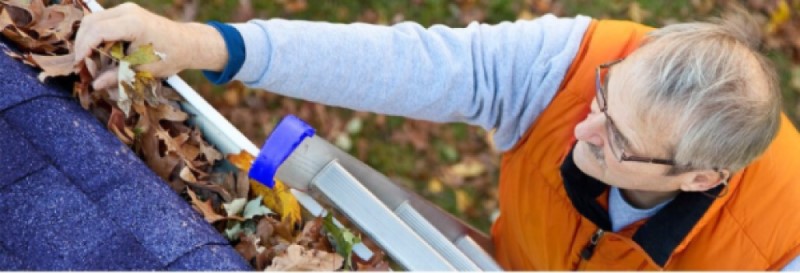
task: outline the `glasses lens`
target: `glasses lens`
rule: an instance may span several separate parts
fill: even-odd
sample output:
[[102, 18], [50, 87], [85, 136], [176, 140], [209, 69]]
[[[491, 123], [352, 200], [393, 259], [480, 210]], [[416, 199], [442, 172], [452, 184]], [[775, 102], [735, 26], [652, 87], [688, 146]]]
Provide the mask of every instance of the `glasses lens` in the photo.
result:
[[622, 152], [617, 149], [617, 145], [614, 144], [616, 135], [615, 136], [613, 126], [613, 122], [605, 111], [604, 113], [606, 117], [606, 121], [605, 121], [607, 136], [608, 136], [607, 140], [609, 148], [611, 151], [615, 159], [619, 160], [620, 162], [622, 161], [621, 154]]
[[609, 68], [602, 66], [597, 69], [596, 82], [597, 86], [596, 91], [597, 89], [596, 99], [601, 111], [605, 115], [606, 119], [605, 124], [606, 129], [608, 146], [612, 153], [615, 159], [622, 161], [620, 156], [622, 152], [617, 150], [616, 145], [614, 145], [615, 137], [613, 126], [613, 122], [607, 112], [606, 90], [606, 86], [608, 79], [608, 74], [603, 75], [602, 73]]

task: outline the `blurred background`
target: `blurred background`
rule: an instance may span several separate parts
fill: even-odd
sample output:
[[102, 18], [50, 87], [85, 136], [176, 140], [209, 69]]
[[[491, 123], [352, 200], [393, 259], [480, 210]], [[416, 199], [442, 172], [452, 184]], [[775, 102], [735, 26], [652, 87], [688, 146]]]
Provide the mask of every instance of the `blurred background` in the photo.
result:
[[[259, 90], [248, 89], [239, 83], [217, 86], [212, 85], [196, 71], [188, 71], [180, 75], [258, 146], [262, 144], [275, 124], [288, 112], [297, 115], [315, 127], [320, 135], [395, 180], [418, 192], [446, 210], [487, 232], [497, 206], [497, 183], [500, 154], [494, 150], [485, 130], [463, 124], [440, 124], [395, 117], [356, 112], [287, 98]], [[800, 0], [729, 1], [719, 0], [675, 0], [671, 1], [649, 0], [425, 0], [341, 0], [337, 1], [305, 0], [134, 0], [139, 5], [178, 21], [204, 21], [241, 22], [256, 18], [280, 18], [348, 23], [361, 22], [388, 25], [403, 21], [415, 21], [425, 26], [443, 24], [454, 27], [462, 27], [474, 21], [489, 23], [518, 20], [529, 20], [548, 13], [563, 16], [587, 15], [596, 18], [609, 18], [634, 21], [657, 27], [672, 23], [703, 19], [717, 14], [731, 2], [740, 2], [758, 19], [764, 30], [764, 52], [772, 59], [780, 75], [784, 98], [784, 109], [796, 125], [800, 124], [800, 17]], [[107, 8], [120, 4], [124, 0], [99, 0]], [[319, 92], [338, 92], [332, 89]]]

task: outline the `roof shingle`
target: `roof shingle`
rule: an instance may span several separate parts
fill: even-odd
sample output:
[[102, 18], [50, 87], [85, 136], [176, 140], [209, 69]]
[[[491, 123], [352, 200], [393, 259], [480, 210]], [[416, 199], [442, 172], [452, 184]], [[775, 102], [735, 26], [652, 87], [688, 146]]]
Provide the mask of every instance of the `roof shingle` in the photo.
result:
[[35, 171], [43, 168], [47, 162], [35, 153], [28, 152], [33, 149], [30, 144], [16, 133], [4, 120], [0, 119], [0, 135], [0, 150], [2, 153], [15, 156], [0, 156], [0, 188], [1, 188], [12, 182], [24, 177]]
[[[0, 226], [0, 270], [26, 269], [31, 270], [250, 270], [249, 266], [226, 241], [123, 144], [71, 97], [69, 88], [61, 88], [59, 82], [40, 83], [36, 78], [37, 71], [0, 53], [0, 212], [4, 213]], [[0, 49], [4, 49], [4, 41], [0, 38]]]

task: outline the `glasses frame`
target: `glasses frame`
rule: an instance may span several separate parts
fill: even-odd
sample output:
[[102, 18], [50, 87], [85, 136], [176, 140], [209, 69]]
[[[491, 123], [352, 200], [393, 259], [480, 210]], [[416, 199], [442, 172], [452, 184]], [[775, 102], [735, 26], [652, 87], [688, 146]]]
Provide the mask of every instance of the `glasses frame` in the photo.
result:
[[610, 69], [610, 67], [623, 61], [624, 58], [599, 65], [596, 69], [596, 95], [595, 99], [601, 111], [606, 116], [606, 123], [608, 142], [610, 149], [616, 158], [621, 162], [625, 161], [646, 163], [672, 166], [676, 166], [675, 160], [648, 157], [644, 157], [627, 154], [623, 147], [619, 147], [619, 155], [614, 146], [612, 137], [613, 131], [619, 131], [610, 115], [608, 114], [607, 95], [606, 85], [608, 81], [608, 73], [602, 74], [603, 69]]

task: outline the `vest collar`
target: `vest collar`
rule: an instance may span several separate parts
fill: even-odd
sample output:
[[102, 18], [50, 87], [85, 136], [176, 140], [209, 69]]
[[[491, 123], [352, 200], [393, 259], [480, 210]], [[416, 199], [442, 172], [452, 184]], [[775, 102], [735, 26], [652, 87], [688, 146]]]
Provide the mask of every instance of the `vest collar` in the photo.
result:
[[[671, 202], [665, 206], [637, 230], [632, 239], [644, 249], [647, 253], [659, 266], [663, 268], [674, 250], [698, 222], [715, 200], [700, 193], [694, 192], [680, 192]], [[611, 231], [611, 222], [607, 211], [596, 201], [597, 197], [609, 189], [608, 185], [585, 174], [575, 164], [573, 158], [574, 145], [560, 167], [566, 192], [576, 210], [600, 228], [607, 231]], [[719, 186], [706, 192], [714, 195], [719, 194], [723, 186]]]

